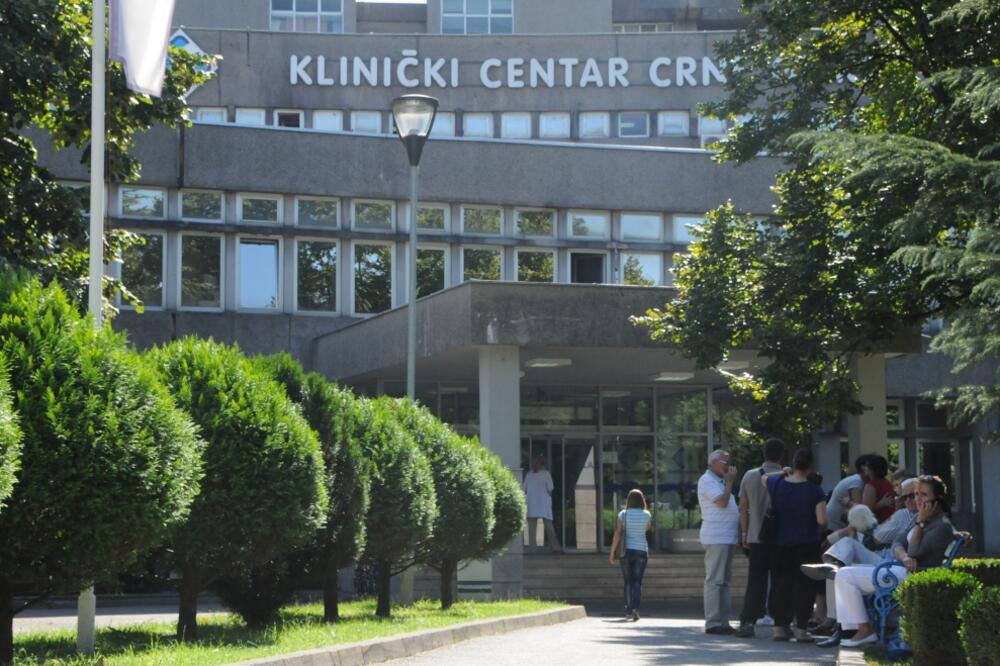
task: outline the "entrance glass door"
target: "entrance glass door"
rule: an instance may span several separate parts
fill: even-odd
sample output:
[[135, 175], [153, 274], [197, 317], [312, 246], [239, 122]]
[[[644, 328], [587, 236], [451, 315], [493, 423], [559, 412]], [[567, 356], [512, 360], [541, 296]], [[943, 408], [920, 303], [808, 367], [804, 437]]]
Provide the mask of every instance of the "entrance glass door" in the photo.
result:
[[553, 446], [552, 469], [556, 492], [560, 493], [559, 501], [554, 503], [555, 531], [561, 536], [563, 548], [569, 550], [594, 552], [598, 547], [598, 482], [596, 471], [597, 440], [593, 437], [564, 437], [561, 442]]

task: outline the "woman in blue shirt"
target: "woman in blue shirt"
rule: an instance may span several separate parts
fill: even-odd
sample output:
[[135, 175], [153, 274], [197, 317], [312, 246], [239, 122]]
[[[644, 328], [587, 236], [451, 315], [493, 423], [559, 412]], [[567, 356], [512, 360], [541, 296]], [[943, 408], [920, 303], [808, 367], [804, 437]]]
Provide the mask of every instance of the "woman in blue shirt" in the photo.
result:
[[614, 534], [609, 561], [613, 565], [617, 558], [620, 544], [624, 543], [624, 553], [621, 559], [621, 565], [624, 579], [625, 617], [635, 621], [639, 619], [638, 611], [641, 598], [641, 585], [648, 558], [648, 548], [646, 533], [651, 527], [651, 518], [643, 493], [638, 489], [632, 489], [627, 496], [626, 508], [618, 514], [616, 529]]
[[775, 622], [773, 640], [789, 640], [791, 619], [797, 620], [793, 638], [801, 642], [812, 640], [806, 629], [816, 596], [816, 584], [800, 571], [800, 564], [820, 562], [822, 533], [827, 523], [825, 492], [808, 478], [813, 462], [812, 451], [802, 448], [795, 451], [791, 473], [767, 476], [765, 480], [777, 518], [777, 531], [772, 560], [772, 590], [769, 601], [770, 613]]

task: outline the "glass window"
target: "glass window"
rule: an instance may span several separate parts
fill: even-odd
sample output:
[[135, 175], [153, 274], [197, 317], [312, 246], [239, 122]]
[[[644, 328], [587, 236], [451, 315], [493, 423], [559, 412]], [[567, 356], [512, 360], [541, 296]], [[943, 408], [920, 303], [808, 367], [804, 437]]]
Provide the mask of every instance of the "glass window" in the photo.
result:
[[463, 135], [469, 137], [493, 138], [493, 117], [491, 113], [465, 113], [463, 116]]
[[602, 284], [606, 282], [605, 274], [607, 255], [601, 252], [583, 252], [571, 251], [569, 255], [570, 267], [570, 282], [584, 284]]
[[313, 128], [318, 130], [331, 131], [343, 131], [343, 112], [335, 110], [317, 110], [313, 112]]
[[705, 136], [709, 135], [713, 136], [726, 134], [726, 119], [712, 118], [704, 116], [699, 116], [699, 136]]
[[236, 108], [235, 122], [237, 125], [256, 126], [261, 126], [265, 125], [265, 110], [256, 108]]
[[271, 0], [271, 6], [270, 23], [272, 31], [289, 31], [339, 33], [343, 33], [343, 11], [342, 0]]
[[661, 254], [643, 253], [624, 253], [621, 255], [623, 284], [642, 286], [657, 286], [662, 283], [663, 267], [663, 262]]
[[355, 201], [353, 205], [354, 217], [354, 228], [361, 230], [391, 231], [393, 227], [393, 205], [388, 202], [373, 202]]
[[555, 276], [554, 270], [555, 260], [555, 254], [551, 251], [536, 251], [518, 250], [517, 255], [517, 280], [523, 282], [554, 282]]
[[435, 116], [434, 123], [431, 130], [430, 137], [451, 137], [455, 136], [455, 114], [452, 112], [443, 112], [439, 111]]
[[196, 110], [195, 119], [198, 122], [219, 123], [223, 123], [227, 122], [227, 111], [225, 107], [200, 107]]
[[622, 213], [620, 217], [621, 229], [621, 235], [624, 240], [653, 241], [659, 241], [662, 237], [662, 217], [658, 214], [628, 213]]
[[261, 309], [277, 309], [279, 305], [279, 241], [269, 239], [244, 239], [239, 240], [239, 304], [240, 308]]
[[446, 228], [446, 223], [448, 215], [448, 208], [440, 206], [418, 206], [417, 221], [417, 229], [425, 231], [444, 231]]
[[378, 111], [353, 111], [351, 115], [352, 131], [360, 133], [370, 133], [379, 134], [382, 130], [382, 114]]
[[548, 138], [557, 139], [570, 137], [570, 114], [567, 112], [544, 112], [539, 115], [539, 136], [542, 138]]
[[598, 428], [598, 397], [596, 388], [567, 386], [543, 386], [527, 384], [521, 381], [521, 406], [520, 411], [522, 427], [535, 430], [576, 431], [584, 430], [592, 431]]
[[956, 465], [959, 461], [959, 453], [957, 443], [950, 441], [936, 441], [918, 440], [917, 445], [918, 465], [917, 463], [918, 473], [938, 476], [946, 485], [953, 510], [960, 508], [961, 491], [958, 487], [959, 477]]
[[122, 187], [120, 191], [120, 208], [122, 217], [153, 218], [161, 219], [165, 217], [165, 194], [164, 190]]
[[221, 221], [223, 217], [223, 195], [219, 192], [193, 191], [181, 191], [180, 198], [181, 218], [187, 220], [202, 220]]
[[474, 207], [462, 207], [462, 228], [464, 233], [481, 234], [490, 234], [497, 235], [502, 232], [502, 211], [498, 208]]
[[697, 492], [697, 484], [707, 465], [708, 446], [706, 436], [682, 436], [672, 435], [656, 437], [656, 473], [657, 495], [656, 520], [658, 546], [668, 545], [658, 541], [671, 533], [666, 530], [694, 528], [700, 525], [701, 517]]
[[446, 251], [441, 248], [424, 248], [418, 247], [417, 258], [417, 289], [418, 299], [445, 289], [446, 261]]
[[501, 137], [517, 139], [531, 138], [532, 134], [531, 125], [531, 114], [524, 112], [509, 112], [501, 114]]
[[139, 299], [144, 307], [163, 308], [164, 238], [162, 234], [139, 234], [141, 241], [125, 250], [122, 257], [121, 278], [123, 285]]
[[708, 433], [708, 398], [706, 389], [680, 386], [674, 387], [657, 388], [656, 395], [657, 430], [661, 432], [680, 433]]
[[374, 314], [390, 309], [392, 305], [392, 248], [388, 245], [354, 245], [354, 311], [358, 314]]
[[463, 248], [463, 281], [476, 279], [481, 280], [501, 280], [502, 251], [498, 249], [474, 248]]
[[239, 195], [240, 221], [245, 222], [276, 223], [281, 223], [281, 197], [250, 195]]
[[606, 213], [602, 213], [575, 211], [570, 211], [569, 216], [569, 236], [579, 238], [609, 238], [610, 230], [609, 218]]
[[339, 200], [335, 199], [296, 198], [296, 225], [321, 226], [334, 228], [338, 227], [338, 220]]
[[690, 119], [688, 111], [662, 111], [658, 113], [658, 134], [661, 136], [688, 136]]
[[222, 265], [222, 237], [214, 236], [182, 235], [181, 240], [181, 307], [218, 309], [222, 307], [221, 287]]
[[551, 211], [540, 211], [518, 210], [515, 213], [515, 233], [522, 236], [529, 237], [550, 237], [554, 235], [554, 213]]
[[299, 111], [275, 110], [273, 117], [275, 127], [301, 128], [303, 125], [303, 112]]
[[651, 388], [633, 387], [605, 387], [600, 392], [602, 407], [602, 426], [613, 430], [640, 431], [651, 431], [653, 427], [653, 392]]
[[898, 399], [886, 400], [886, 420], [887, 430], [899, 430], [904, 429], [904, 414], [903, 401]]
[[936, 407], [933, 403], [927, 402], [918, 402], [916, 406], [917, 428], [922, 429], [928, 429], [939, 428], [944, 429], [948, 427], [947, 420], [947, 411]]
[[446, 34], [511, 34], [513, 30], [512, 18], [513, 6], [512, 0], [442, 0], [442, 32]]
[[582, 138], [606, 138], [610, 136], [609, 127], [609, 114], [606, 112], [582, 112], [579, 116], [579, 136]]
[[309, 311], [334, 312], [337, 308], [337, 263], [338, 247], [336, 242], [326, 241], [298, 240], [297, 245], [297, 301], [296, 306], [298, 310]]
[[618, 117], [619, 125], [619, 136], [623, 138], [649, 137], [649, 122], [648, 113], [644, 112], [621, 112]]
[[675, 215], [673, 218], [672, 228], [673, 234], [672, 240], [676, 243], [688, 244], [694, 240], [691, 230], [692, 227], [699, 226], [704, 223], [704, 218], [699, 216], [691, 216]]

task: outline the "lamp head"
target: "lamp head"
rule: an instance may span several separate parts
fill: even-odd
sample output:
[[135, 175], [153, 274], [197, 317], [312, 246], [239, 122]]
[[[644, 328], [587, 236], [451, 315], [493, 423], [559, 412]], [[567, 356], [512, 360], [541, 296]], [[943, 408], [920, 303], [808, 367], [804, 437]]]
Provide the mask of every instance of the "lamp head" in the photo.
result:
[[438, 99], [426, 95], [414, 94], [407, 94], [394, 99], [392, 103], [392, 112], [398, 135], [406, 147], [411, 166], [418, 166], [423, 146], [432, 128], [438, 105]]

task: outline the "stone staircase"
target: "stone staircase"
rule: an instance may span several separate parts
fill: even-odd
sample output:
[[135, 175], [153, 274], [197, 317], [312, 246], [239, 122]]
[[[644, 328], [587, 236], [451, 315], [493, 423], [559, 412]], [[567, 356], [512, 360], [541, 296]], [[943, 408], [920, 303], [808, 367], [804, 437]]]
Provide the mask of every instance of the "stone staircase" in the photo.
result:
[[[609, 565], [606, 554], [526, 554], [523, 559], [523, 596], [574, 601], [586, 600], [591, 601], [602, 600], [617, 601], [621, 600], [623, 583], [620, 567]], [[698, 553], [652, 553], [644, 576], [643, 589], [643, 600], [701, 599], [703, 595], [704, 569], [704, 554]], [[734, 597], [740, 598], [745, 588], [747, 575], [747, 559], [738, 551], [734, 556], [731, 588]]]

